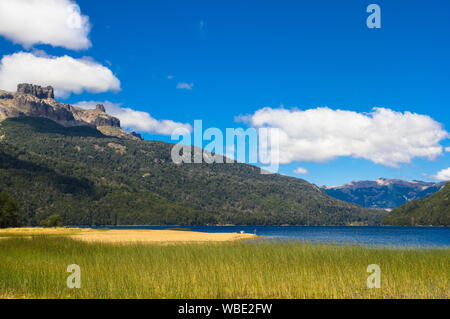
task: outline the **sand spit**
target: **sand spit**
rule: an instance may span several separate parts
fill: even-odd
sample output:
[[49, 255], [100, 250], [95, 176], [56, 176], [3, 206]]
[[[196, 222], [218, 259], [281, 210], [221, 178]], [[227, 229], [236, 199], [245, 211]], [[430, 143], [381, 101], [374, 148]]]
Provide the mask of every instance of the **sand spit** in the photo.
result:
[[165, 230], [116, 230], [118, 229], [110, 230], [80, 229], [76, 228], [17, 228], [15, 229], [9, 229], [1, 230], [0, 234], [3, 238], [19, 236], [29, 237], [30, 236], [42, 235], [67, 236], [74, 239], [89, 242], [116, 243], [177, 243], [206, 242], [221, 242], [248, 239], [253, 239], [258, 237], [252, 234], [228, 233], [207, 233], [187, 231]]
[[160, 230], [108, 230], [110, 231], [90, 232], [84, 232], [70, 237], [88, 242], [124, 243], [129, 242], [165, 243], [170, 242], [220, 242], [255, 238], [257, 236], [250, 234], [228, 233], [206, 233], [186, 231]]

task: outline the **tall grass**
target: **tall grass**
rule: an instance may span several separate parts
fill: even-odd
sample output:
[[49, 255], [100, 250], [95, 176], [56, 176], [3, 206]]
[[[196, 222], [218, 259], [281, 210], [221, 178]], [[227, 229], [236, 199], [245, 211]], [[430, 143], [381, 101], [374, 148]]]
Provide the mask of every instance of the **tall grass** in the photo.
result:
[[[207, 244], [180, 244], [162, 245], [136, 244], [124, 245], [102, 244], [88, 244], [64, 237], [37, 236], [32, 238], [18, 238], [0, 239], [0, 297], [25, 298], [449, 298], [449, 249], [397, 249], [300, 243], [242, 242]], [[66, 285], [67, 276], [66, 269], [69, 264], [78, 264], [81, 268], [81, 289], [69, 289]], [[378, 264], [381, 268], [381, 289], [367, 289], [366, 282], [368, 275], [366, 269], [369, 264]]]

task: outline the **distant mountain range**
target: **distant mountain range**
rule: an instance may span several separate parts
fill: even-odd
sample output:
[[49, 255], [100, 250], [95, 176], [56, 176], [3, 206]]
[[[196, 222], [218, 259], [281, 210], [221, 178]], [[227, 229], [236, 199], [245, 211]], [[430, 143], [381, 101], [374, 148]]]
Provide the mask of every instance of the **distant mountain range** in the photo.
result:
[[433, 194], [441, 189], [445, 184], [445, 182], [436, 183], [419, 181], [406, 181], [398, 179], [391, 179], [381, 178], [375, 181], [356, 181], [340, 186], [324, 186], [320, 188], [329, 195], [335, 198], [360, 205], [367, 208], [382, 209], [390, 210], [398, 207], [413, 200], [420, 199]]

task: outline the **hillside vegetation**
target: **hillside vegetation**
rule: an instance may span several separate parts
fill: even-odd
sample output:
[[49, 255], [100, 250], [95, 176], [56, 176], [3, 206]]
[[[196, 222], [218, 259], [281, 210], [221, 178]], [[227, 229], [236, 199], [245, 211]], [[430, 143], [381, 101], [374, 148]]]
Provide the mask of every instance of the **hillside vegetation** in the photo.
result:
[[383, 224], [390, 225], [422, 225], [445, 226], [450, 226], [450, 183], [447, 183], [440, 191], [432, 195], [422, 199], [413, 201], [401, 206], [394, 210], [383, 220]]
[[261, 175], [259, 168], [244, 164], [174, 164], [170, 158], [171, 144], [161, 142], [132, 140], [106, 136], [96, 129], [87, 126], [66, 128], [46, 118], [21, 117], [7, 119], [0, 123], [0, 191], [7, 192], [19, 203], [21, 220], [28, 225], [39, 225], [40, 221], [58, 213], [66, 225], [138, 225], [250, 224], [344, 225], [354, 222], [369, 224], [379, 224], [385, 213], [366, 209], [359, 206], [337, 200], [325, 194], [318, 188], [303, 180], [279, 175]]

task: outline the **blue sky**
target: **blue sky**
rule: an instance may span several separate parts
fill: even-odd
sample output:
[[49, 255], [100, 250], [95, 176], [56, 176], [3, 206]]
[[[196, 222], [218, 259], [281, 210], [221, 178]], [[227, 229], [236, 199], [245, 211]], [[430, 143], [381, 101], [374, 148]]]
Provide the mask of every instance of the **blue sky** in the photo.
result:
[[[246, 126], [235, 121], [236, 116], [254, 114], [265, 107], [276, 109], [283, 108], [293, 113], [321, 107], [350, 111], [356, 115], [370, 113], [375, 106], [397, 112], [409, 112], [428, 116], [442, 125], [442, 131], [450, 131], [450, 3], [444, 0], [420, 1], [282, 1], [136, 1], [98, 1], [76, 0], [82, 14], [88, 17], [91, 28], [87, 34], [92, 46], [75, 50], [67, 44], [24, 44], [14, 32], [0, 38], [0, 55], [6, 56], [21, 52], [57, 57], [67, 55], [76, 59], [89, 57], [111, 71], [120, 82], [120, 92], [113, 89], [98, 93], [65, 94], [60, 100], [76, 104], [81, 101], [107, 101], [148, 113], [155, 119], [193, 124], [194, 120], [202, 119], [204, 127], [220, 128]], [[449, 167], [450, 153], [444, 150], [432, 159], [412, 153], [410, 161], [401, 161], [393, 165], [375, 162], [373, 154], [361, 159], [361, 154], [337, 156], [320, 161], [315, 158], [291, 161], [280, 168], [281, 173], [302, 178], [319, 185], [337, 185], [360, 179], [376, 179], [380, 177], [425, 180], [434, 180], [437, 173]], [[368, 29], [366, 8], [372, 2], [381, 7], [381, 29]], [[170, 136], [142, 131], [145, 138], [170, 141]], [[436, 144], [450, 148], [450, 139], [442, 138]], [[299, 167], [306, 169], [308, 174], [296, 175], [293, 171]], [[412, 119], [411, 125], [422, 127], [422, 119]], [[181, 82], [186, 87], [193, 85], [191, 89], [176, 88]], [[425, 141], [432, 148], [436, 143]], [[344, 127], [353, 123], [338, 123]], [[289, 133], [291, 127], [283, 127]]]

